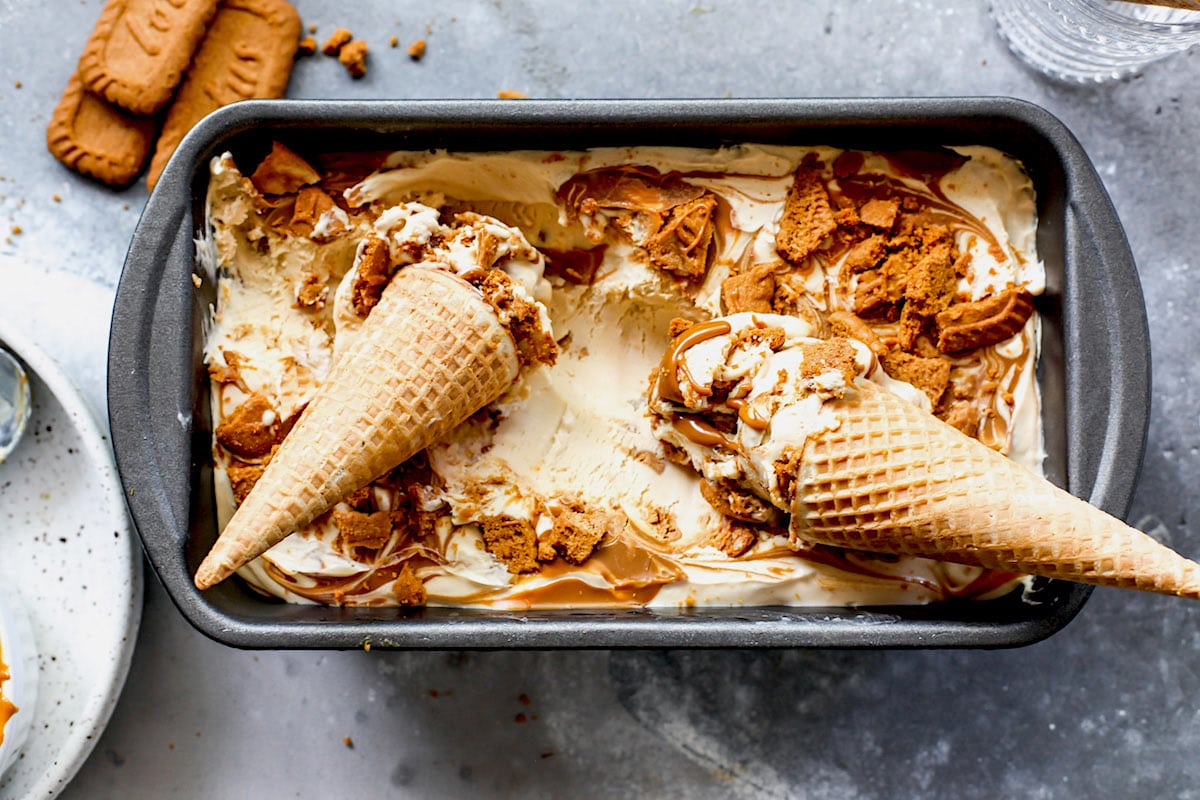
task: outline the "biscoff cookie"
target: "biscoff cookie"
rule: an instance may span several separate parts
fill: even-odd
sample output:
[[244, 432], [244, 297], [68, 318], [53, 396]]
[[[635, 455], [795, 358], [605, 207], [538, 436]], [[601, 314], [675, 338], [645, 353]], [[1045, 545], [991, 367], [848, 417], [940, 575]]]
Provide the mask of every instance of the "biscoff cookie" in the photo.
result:
[[113, 103], [136, 114], [153, 114], [166, 105], [180, 81], [217, 8], [218, 0], [108, 0], [85, 47], [79, 63], [78, 72], [86, 88]]
[[109, 104], [85, 89], [79, 74], [74, 74], [54, 112], [47, 130], [47, 144], [51, 153], [66, 166], [112, 185], [129, 184], [141, 171], [152, 146], [155, 127], [155, 118], [134, 116]]
[[224, 0], [192, 61], [186, 77], [170, 107], [153, 156], [147, 180], [148, 187], [152, 189], [168, 160], [186, 133], [204, 116], [222, 106], [245, 99], [282, 97], [286, 90], [298, 44], [301, 28], [300, 18], [294, 8], [284, 0]]

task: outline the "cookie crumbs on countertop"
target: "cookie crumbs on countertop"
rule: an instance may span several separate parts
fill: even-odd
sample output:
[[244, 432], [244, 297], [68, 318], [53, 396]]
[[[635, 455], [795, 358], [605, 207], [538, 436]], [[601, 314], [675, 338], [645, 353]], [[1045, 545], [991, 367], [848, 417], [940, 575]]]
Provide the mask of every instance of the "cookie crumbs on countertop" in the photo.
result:
[[354, 748], [354, 743], [350, 735], [343, 738], [343, 743], [347, 748], [352, 749]]
[[11, 230], [14, 235], [20, 235], [24, 232], [22, 227], [19, 225], [13, 225]]
[[398, 36], [392, 35], [389, 39], [389, 46], [393, 48], [398, 47], [399, 41]]
[[52, 200], [57, 203], [62, 201], [61, 200], [61, 196], [57, 193], [52, 196]]
[[427, 44], [425, 39], [418, 39], [408, 46], [407, 51], [410, 58], [415, 61], [419, 61], [424, 55], [426, 51]]
[[497, 92], [497, 97], [500, 99], [528, 99], [528, 94], [519, 91], [503, 89]]
[[353, 40], [342, 47], [338, 55], [338, 60], [353, 78], [361, 78], [367, 73], [366, 60], [369, 51], [366, 42], [362, 40]]
[[316, 24], [311, 24], [308, 26], [308, 30], [310, 34], [315, 34], [318, 28]]
[[337, 28], [326, 40], [321, 49], [324, 54], [328, 56], [337, 56], [344, 45], [348, 44], [353, 38], [353, 34], [347, 29], [341, 28]]
[[299, 42], [296, 53], [297, 57], [308, 56], [314, 55], [317, 50], [317, 43], [314, 37], [310, 35], [302, 38]]

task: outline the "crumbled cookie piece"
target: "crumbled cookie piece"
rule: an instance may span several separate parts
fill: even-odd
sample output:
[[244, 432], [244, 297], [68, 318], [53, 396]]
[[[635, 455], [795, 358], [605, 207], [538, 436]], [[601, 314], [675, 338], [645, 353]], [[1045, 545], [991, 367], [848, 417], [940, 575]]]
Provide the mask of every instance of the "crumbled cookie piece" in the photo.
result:
[[780, 458], [776, 460], [773, 466], [779, 493], [788, 502], [789, 508], [794, 498], [796, 479], [800, 473], [802, 448], [793, 447], [784, 449]]
[[730, 276], [721, 282], [721, 299], [724, 311], [728, 314], [743, 312], [770, 313], [774, 310], [772, 305], [776, 290], [776, 281], [772, 265], [761, 265], [744, 272]]
[[502, 323], [510, 332], [516, 345], [518, 359], [522, 365], [538, 363], [554, 364], [558, 354], [557, 342], [542, 326], [540, 313], [535, 303], [520, 296], [516, 291], [514, 280], [500, 269], [489, 269], [470, 282], [481, 290], [488, 301], [496, 310]]
[[321, 49], [326, 56], [336, 56], [340, 53], [341, 49], [353, 39], [353, 34], [348, 29], [338, 28], [327, 38]]
[[322, 277], [317, 272], [305, 271], [300, 285], [297, 290], [296, 299], [296, 307], [319, 311], [325, 307], [328, 293], [328, 287]]
[[211, 379], [216, 382], [233, 384], [246, 393], [250, 393], [241, 373], [241, 366], [246, 360], [244, 356], [233, 350], [221, 349], [221, 354], [226, 364], [211, 363], [207, 368]]
[[668, 327], [668, 336], [673, 339], [677, 337], [688, 330], [692, 327], [697, 324], [695, 321], [677, 317], [670, 320]]
[[590, 508], [580, 498], [563, 498], [551, 511], [553, 526], [538, 542], [539, 560], [550, 561], [556, 554], [575, 566], [584, 563], [609, 530], [621, 528], [619, 515]]
[[335, 508], [332, 516], [339, 533], [339, 548], [346, 553], [350, 553], [354, 547], [377, 550], [383, 547], [391, 537], [392, 529], [391, 515], [385, 511], [369, 513]]
[[357, 79], [363, 77], [367, 72], [366, 60], [369, 50], [365, 40], [353, 40], [342, 47], [338, 54], [338, 60], [352, 77]]
[[836, 311], [829, 315], [827, 320], [832, 336], [838, 336], [857, 340], [865, 344], [878, 356], [887, 352], [887, 348], [877, 334], [864, 321], [848, 311]]
[[302, 236], [311, 236], [321, 216], [336, 206], [334, 202], [327, 193], [317, 186], [305, 186], [298, 192], [289, 223], [289, 227], [293, 233]]
[[508, 516], [487, 517], [480, 521], [480, 525], [485, 546], [490, 553], [506, 565], [510, 573], [516, 574], [532, 572], [539, 570], [537, 539], [534, 527], [529, 521]]
[[922, 391], [929, 397], [932, 407], [936, 409], [950, 382], [951, 365], [948, 360], [937, 357], [923, 357], [899, 350], [892, 350], [880, 356], [880, 363], [886, 373], [892, 378], [909, 383]]
[[851, 247], [846, 256], [844, 263], [846, 269], [853, 273], [857, 273], [876, 268], [887, 255], [887, 250], [884, 237], [879, 235], [873, 235], [867, 238], [857, 242]]
[[405, 562], [392, 585], [392, 589], [398, 605], [411, 607], [424, 606], [427, 602], [427, 593], [423, 582], [416, 574], [410, 564]]
[[819, 248], [825, 240], [837, 227], [827, 191], [818, 166], [807, 160], [796, 171], [793, 185], [788, 194], [776, 239], [776, 248], [782, 256], [793, 263], [798, 264]]
[[278, 142], [273, 142], [271, 151], [258, 166], [249, 179], [260, 193], [268, 195], [279, 195], [297, 192], [301, 187], [318, 183], [322, 177], [309, 163], [289, 148]]
[[947, 353], [982, 347], [1001, 342], [1015, 335], [1023, 328], [1033, 311], [1033, 298], [1028, 292], [1014, 287], [977, 301], [955, 304], [938, 314], [936, 320], [938, 332], [937, 350]]
[[260, 393], [255, 393], [221, 421], [215, 433], [217, 441], [227, 450], [243, 459], [255, 459], [264, 456], [282, 439], [278, 415], [268, 399]]
[[665, 460], [657, 454], [646, 450], [638, 450], [633, 453], [633, 459], [649, 467], [658, 474], [662, 474], [666, 466]]
[[356, 511], [367, 512], [374, 510], [373, 496], [373, 492], [369, 484], [356, 490], [346, 497], [343, 501]]
[[657, 506], [652, 506], [647, 510], [646, 521], [659, 539], [665, 542], [677, 541], [682, 536], [674, 513]]
[[899, 318], [900, 312], [899, 304], [904, 297], [909, 273], [914, 263], [913, 252], [904, 250], [888, 256], [879, 268], [859, 274], [856, 290], [854, 313], [862, 318], [894, 320]]
[[898, 200], [892, 199], [888, 200], [873, 198], [862, 205], [858, 210], [858, 216], [862, 223], [875, 228], [890, 230], [894, 224], [898, 214], [900, 205]]
[[502, 89], [497, 91], [497, 97], [500, 99], [528, 99], [528, 94], [519, 91]]
[[651, 229], [643, 245], [651, 262], [660, 268], [682, 278], [697, 278], [706, 274], [713, 235], [713, 213], [716, 207], [716, 198], [709, 193], [699, 198], [673, 207], [664, 218], [651, 214], [646, 215], [651, 221]]
[[233, 492], [235, 504], [240, 506], [265, 471], [267, 460], [259, 464], [249, 464], [239, 461], [234, 461], [227, 466], [226, 471]]
[[758, 530], [748, 525], [732, 520], [724, 520], [711, 535], [709, 539], [709, 544], [731, 558], [737, 558], [745, 554], [758, 540]]
[[700, 485], [700, 492], [703, 498], [716, 510], [723, 515], [742, 522], [777, 523], [781, 516], [779, 510], [746, 490], [729, 481], [713, 481], [702, 479]]
[[299, 41], [296, 55], [299, 57], [310, 56], [316, 53], [317, 47], [316, 39], [313, 36], [309, 35], [304, 37]]
[[764, 327], [747, 327], [738, 331], [729, 345], [729, 351], [732, 352], [744, 346], [763, 344], [773, 351], [777, 351], [785, 344], [787, 336], [784, 328], [773, 326]]
[[383, 291], [390, 279], [391, 271], [390, 253], [386, 241], [376, 236], [369, 236], [363, 245], [356, 263], [356, 275], [352, 287], [352, 304], [358, 317], [366, 317], [372, 308], [379, 302]]
[[425, 55], [427, 47], [426, 40], [422, 38], [415, 41], [408, 46], [407, 51], [410, 58], [415, 61], [419, 61]]
[[842, 374], [847, 384], [851, 384], [858, 373], [855, 349], [846, 338], [832, 338], [827, 340], [814, 342], [804, 342], [799, 345], [803, 356], [800, 366], [800, 378], [812, 378], [832, 370]]
[[398, 36], [392, 35], [389, 39], [389, 46], [393, 48], [398, 47], [399, 41]]

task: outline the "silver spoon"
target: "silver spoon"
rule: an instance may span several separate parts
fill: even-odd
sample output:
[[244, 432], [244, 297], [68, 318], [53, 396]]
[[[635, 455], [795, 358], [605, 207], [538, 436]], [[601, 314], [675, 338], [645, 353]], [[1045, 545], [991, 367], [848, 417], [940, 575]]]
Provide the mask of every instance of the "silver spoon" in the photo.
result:
[[31, 412], [31, 395], [29, 379], [21, 363], [4, 347], [0, 345], [0, 462], [4, 461], [16, 447], [25, 430]]

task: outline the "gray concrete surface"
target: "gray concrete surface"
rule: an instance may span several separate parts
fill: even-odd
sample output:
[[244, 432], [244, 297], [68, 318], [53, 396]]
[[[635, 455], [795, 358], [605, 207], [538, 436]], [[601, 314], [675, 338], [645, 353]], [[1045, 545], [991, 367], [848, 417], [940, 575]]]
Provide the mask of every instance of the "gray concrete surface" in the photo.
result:
[[[1155, 796], [1200, 797], [1200, 604], [1100, 589], [1069, 628], [1041, 644], [1003, 652], [626, 652], [417, 654], [387, 653], [239, 652], [211, 642], [189, 628], [154, 581], [149, 579], [144, 622], [127, 688], [105, 735], [65, 796], [70, 798], [255, 797], [400, 797], [929, 798]], [[356, 83], [328, 58], [300, 62], [289, 97], [492, 97], [502, 88], [545, 97], [627, 97], [1012, 95], [1044, 105], [1071, 126], [1098, 166], [1128, 232], [1144, 283], [1154, 351], [1154, 408], [1145, 463], [1130, 519], [1193, 556], [1200, 553], [1195, 485], [1200, 481], [1200, 328], [1195, 329], [1200, 165], [1195, 133], [1200, 127], [1200, 53], [1173, 57], [1127, 83], [1096, 89], [1058, 87], [1016, 64], [995, 35], [983, 3], [970, 0], [815, 0], [796, 4], [724, 0], [582, 3], [525, 0], [327, 3], [302, 0], [296, 6], [321, 35], [345, 25], [372, 47], [370, 74]], [[6, 274], [19, 270], [67, 271], [112, 289], [145, 196], [142, 186], [115, 193], [61, 169], [44, 150], [44, 126], [101, 6], [98, 0], [0, 0], [0, 299]], [[414, 64], [402, 48], [419, 36], [429, 40], [426, 58]]]

